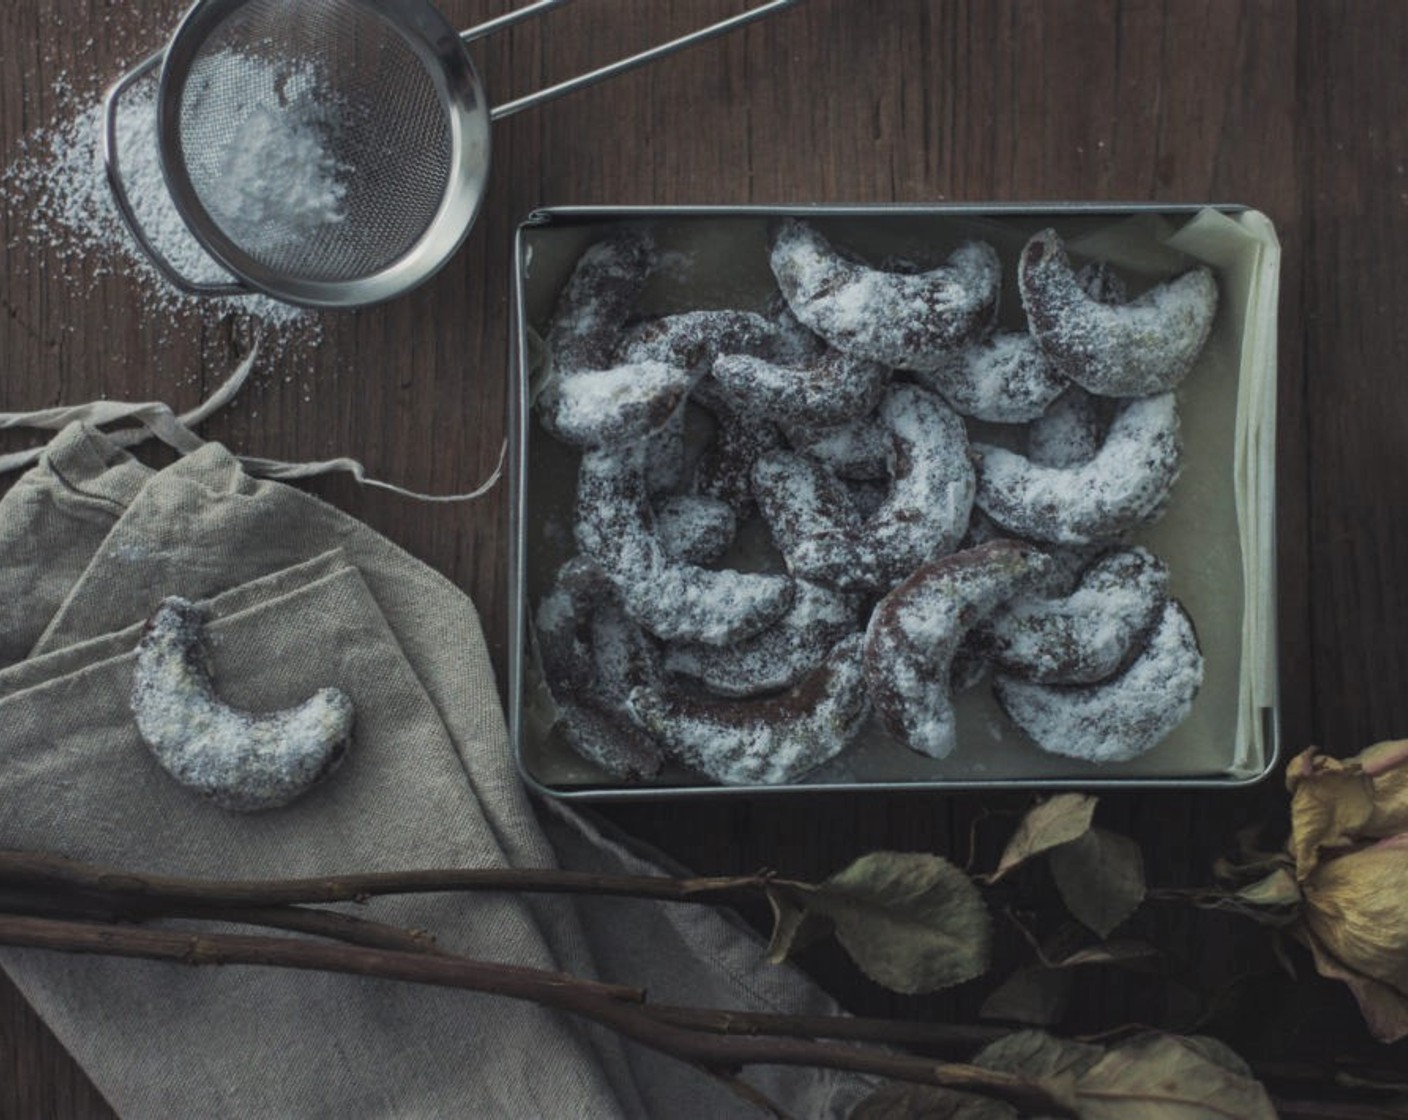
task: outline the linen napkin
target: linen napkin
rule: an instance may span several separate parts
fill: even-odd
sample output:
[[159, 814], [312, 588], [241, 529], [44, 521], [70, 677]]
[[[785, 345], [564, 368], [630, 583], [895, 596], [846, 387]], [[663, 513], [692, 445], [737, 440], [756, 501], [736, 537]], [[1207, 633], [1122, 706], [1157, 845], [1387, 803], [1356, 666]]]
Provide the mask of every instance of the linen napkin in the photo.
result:
[[[97, 430], [76, 423], [58, 434], [39, 463], [0, 502], [0, 727], [0, 846], [46, 850], [155, 873], [244, 878], [302, 876], [420, 867], [561, 866], [639, 874], [656, 870], [650, 859], [558, 804], [533, 809], [515, 770], [477, 612], [456, 586], [347, 515], [282, 483], [252, 478], [225, 448], [210, 443], [160, 472], [143, 467]], [[245, 967], [188, 969], [152, 963], [4, 949], [0, 962], [118, 1112], [132, 1117], [749, 1116], [745, 1104], [696, 1071], [569, 1017], [506, 999], [361, 978]], [[644, 987], [661, 1002], [807, 1013], [834, 1013], [832, 1002], [794, 970], [765, 965], [760, 943], [739, 924], [705, 907], [492, 894], [382, 897], [354, 911], [373, 919], [434, 931], [445, 948], [485, 958]], [[142, 620], [169, 594], [200, 600], [207, 610], [214, 677], [225, 701], [255, 711], [289, 706], [328, 684], [344, 689], [357, 709], [355, 740], [341, 768], [289, 807], [258, 814], [230, 814], [175, 784], [140, 741], [127, 704]], [[795, 1115], [842, 1117], [870, 1086], [861, 1078], [822, 1071], [757, 1069], [748, 1078]]]

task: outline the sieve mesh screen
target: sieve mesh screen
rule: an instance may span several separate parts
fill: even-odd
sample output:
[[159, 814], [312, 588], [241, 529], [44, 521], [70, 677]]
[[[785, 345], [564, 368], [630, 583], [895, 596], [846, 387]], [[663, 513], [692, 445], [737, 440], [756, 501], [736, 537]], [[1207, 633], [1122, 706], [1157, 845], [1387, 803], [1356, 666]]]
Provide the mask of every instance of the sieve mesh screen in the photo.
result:
[[295, 280], [350, 282], [385, 269], [413, 248], [431, 225], [445, 197], [455, 155], [450, 115], [438, 76], [395, 26], [365, 0], [250, 0], [232, 7], [206, 34], [192, 58], [180, 99], [177, 126], [184, 168], [196, 197], [231, 244], [265, 268]]

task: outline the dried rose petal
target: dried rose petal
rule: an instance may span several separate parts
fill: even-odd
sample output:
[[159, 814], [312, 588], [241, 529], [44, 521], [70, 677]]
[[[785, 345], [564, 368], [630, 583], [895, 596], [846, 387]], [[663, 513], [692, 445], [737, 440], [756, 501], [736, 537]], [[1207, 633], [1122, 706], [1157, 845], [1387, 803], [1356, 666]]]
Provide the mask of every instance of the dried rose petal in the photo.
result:
[[1313, 747], [1294, 758], [1287, 769], [1287, 784], [1291, 794], [1292, 833], [1290, 849], [1296, 864], [1297, 878], [1304, 881], [1314, 872], [1323, 854], [1408, 831], [1408, 739], [1377, 744], [1355, 757], [1342, 760], [1319, 755]]

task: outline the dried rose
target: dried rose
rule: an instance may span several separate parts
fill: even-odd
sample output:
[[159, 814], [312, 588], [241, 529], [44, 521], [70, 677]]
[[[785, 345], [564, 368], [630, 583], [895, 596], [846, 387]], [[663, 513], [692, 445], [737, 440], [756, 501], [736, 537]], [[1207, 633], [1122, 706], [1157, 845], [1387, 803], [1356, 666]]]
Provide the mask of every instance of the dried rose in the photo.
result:
[[1383, 1042], [1408, 1036], [1408, 740], [1381, 743], [1348, 760], [1329, 759], [1308, 750], [1291, 762], [1287, 777], [1292, 796], [1292, 833], [1290, 848], [1305, 901], [1297, 934], [1310, 947], [1320, 974], [1344, 981], [1352, 991], [1371, 1030]]

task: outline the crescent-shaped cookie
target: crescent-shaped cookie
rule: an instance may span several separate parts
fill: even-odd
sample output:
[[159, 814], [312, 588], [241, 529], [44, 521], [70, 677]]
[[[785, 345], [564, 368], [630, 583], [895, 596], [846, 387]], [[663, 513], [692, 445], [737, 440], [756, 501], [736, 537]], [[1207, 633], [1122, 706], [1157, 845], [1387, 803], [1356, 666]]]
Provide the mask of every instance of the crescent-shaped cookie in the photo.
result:
[[558, 712], [558, 726], [566, 743], [579, 755], [616, 777], [630, 781], [656, 776], [663, 765], [663, 754], [655, 741], [632, 721], [623, 702], [629, 690], [659, 677], [654, 652], [613, 601], [614, 589], [598, 567], [580, 556], [562, 565], [534, 615], [534, 630], [545, 681]]
[[822, 354], [801, 364], [785, 364], [742, 353], [723, 354], [714, 361], [711, 372], [714, 380], [738, 409], [782, 425], [835, 425], [861, 417], [875, 409], [890, 379], [890, 368], [828, 348]]
[[993, 423], [1025, 423], [1040, 416], [1069, 383], [1057, 372], [1029, 333], [1001, 332], [950, 354], [935, 369], [917, 375], [926, 386], [940, 393], [953, 408], [962, 415]]
[[813, 428], [793, 427], [785, 430], [788, 443], [796, 450], [822, 463], [833, 474], [842, 479], [860, 481], [879, 481], [887, 478], [889, 459], [893, 449], [889, 430], [880, 417], [873, 414], [839, 425]]
[[660, 639], [726, 644], [759, 632], [780, 618], [792, 604], [793, 584], [787, 576], [708, 569], [672, 559], [659, 538], [645, 480], [643, 447], [635, 445], [614, 450], [585, 452], [580, 465], [576, 511], [576, 535], [579, 548], [602, 568], [617, 590], [627, 615]]
[[1019, 262], [1018, 285], [1031, 333], [1058, 374], [1101, 396], [1144, 397], [1169, 391], [1190, 372], [1210, 333], [1218, 302], [1218, 286], [1210, 269], [1201, 266], [1159, 285], [1129, 303], [1109, 304], [1091, 296], [1076, 278], [1060, 236], [1048, 229], [1034, 236], [1025, 246]]
[[626, 324], [657, 257], [650, 235], [638, 228], [620, 228], [585, 249], [555, 304], [546, 339], [556, 373], [562, 374], [605, 369], [615, 364], [614, 354]]
[[724, 500], [697, 494], [674, 494], [655, 504], [656, 529], [662, 546], [671, 558], [691, 564], [712, 564], [721, 558], [733, 542], [737, 527], [737, 517], [732, 507]]
[[712, 692], [722, 696], [737, 698], [759, 695], [788, 688], [819, 665], [838, 641], [858, 629], [858, 597], [844, 594], [805, 580], [797, 580], [794, 601], [788, 613], [763, 632], [730, 646], [718, 647], [695, 644], [671, 644], [663, 654], [664, 669], [697, 680]]
[[732, 406], [711, 379], [706, 377], [697, 386], [693, 399], [715, 417], [716, 430], [713, 442], [705, 449], [695, 464], [693, 486], [696, 492], [728, 502], [740, 519], [750, 514], [754, 504], [752, 474], [755, 463], [762, 455], [782, 447], [784, 442], [780, 429], [769, 421], [750, 416]]
[[1168, 568], [1143, 547], [1111, 551], [1089, 565], [1070, 594], [1059, 598], [1024, 596], [996, 610], [984, 627], [986, 653], [999, 668], [1013, 675], [1045, 684], [1090, 684], [1112, 677], [1132, 658], [1163, 613], [1169, 586]]
[[743, 700], [701, 699], [667, 689], [637, 688], [628, 698], [633, 715], [680, 761], [721, 783], [734, 785], [790, 783], [840, 753], [856, 736], [868, 711], [865, 682], [861, 666], [861, 634], [855, 634], [838, 642], [822, 663], [788, 691], [776, 697]]
[[1035, 465], [1056, 468], [1069, 468], [1087, 463], [1098, 453], [1103, 436], [1100, 411], [1095, 398], [1080, 386], [1070, 385], [1055, 399], [1041, 416], [1031, 422], [1027, 431], [1027, 457]]
[[976, 505], [1009, 533], [1026, 539], [1063, 544], [1109, 543], [1159, 517], [1181, 468], [1181, 450], [1177, 406], [1172, 392], [1122, 403], [1097, 454], [1087, 462], [1071, 468], [1043, 467], [1010, 450], [983, 444], [972, 445], [978, 460]]
[[655, 259], [652, 241], [641, 229], [621, 229], [585, 249], [558, 300], [546, 335], [551, 367], [533, 406], [544, 428], [560, 440], [577, 447], [598, 447], [644, 436], [663, 426], [681, 405], [692, 381], [686, 370], [662, 361], [643, 361], [619, 366], [614, 357], [628, 318]]
[[887, 590], [921, 564], [954, 550], [966, 530], [974, 496], [974, 475], [963, 421], [935, 395], [912, 385], [895, 384], [880, 405], [879, 416], [891, 435], [889, 492], [877, 511], [862, 522], [842, 485], [816, 462], [790, 452], [775, 452], [760, 458], [754, 471], [754, 493], [792, 573], [845, 590]]
[[788, 305], [799, 320], [838, 350], [897, 369], [920, 370], [936, 368], [950, 351], [987, 333], [995, 322], [1000, 286], [1000, 263], [993, 247], [979, 242], [964, 243], [941, 268], [915, 273], [886, 271], [859, 263], [841, 254], [818, 230], [800, 220], [788, 219], [777, 228], [770, 257], [772, 269]]
[[581, 371], [558, 378], [541, 392], [536, 404], [544, 427], [560, 441], [579, 448], [598, 448], [637, 440], [661, 431], [680, 411], [693, 382], [687, 370], [658, 362], [645, 361], [597, 371]]
[[321, 688], [295, 707], [268, 713], [242, 712], [219, 698], [204, 651], [205, 618], [200, 609], [181, 597], [167, 597], [148, 621], [137, 649], [130, 704], [139, 733], [159, 764], [179, 783], [225, 809], [246, 812], [282, 807], [305, 793], [340, 764], [351, 741], [355, 715], [351, 699], [338, 688]]
[[1124, 762], [1151, 750], [1188, 716], [1203, 679], [1203, 660], [1191, 620], [1178, 601], [1170, 599], [1142, 651], [1124, 672], [1107, 682], [1082, 686], [1043, 685], [1001, 673], [994, 677], [994, 692], [1003, 710], [1043, 749], [1051, 753], [1094, 762]]
[[660, 362], [700, 375], [706, 373], [719, 356], [730, 354], [768, 355], [787, 352], [791, 339], [776, 323], [756, 313], [736, 310], [701, 310], [679, 313], [637, 323], [626, 331], [616, 351], [616, 360], [621, 363]]
[[943, 558], [920, 568], [878, 602], [865, 633], [864, 672], [874, 709], [888, 733], [918, 752], [941, 760], [956, 746], [956, 725], [950, 688], [952, 663], [965, 635], [991, 611], [1038, 580], [1048, 561], [1038, 548], [1017, 542], [999, 540]]

